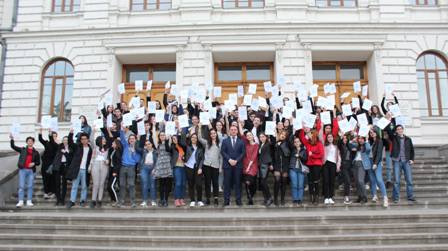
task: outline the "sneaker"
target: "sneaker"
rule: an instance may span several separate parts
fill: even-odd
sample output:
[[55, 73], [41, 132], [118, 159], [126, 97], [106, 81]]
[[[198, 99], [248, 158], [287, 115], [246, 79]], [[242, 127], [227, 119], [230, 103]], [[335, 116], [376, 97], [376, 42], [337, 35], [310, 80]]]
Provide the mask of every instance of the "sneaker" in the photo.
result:
[[196, 202], [195, 201], [191, 201], [190, 203], [190, 207], [195, 207], [196, 206]]
[[350, 205], [352, 203], [349, 197], [347, 196], [345, 196], [344, 201], [345, 206], [346, 205]]
[[206, 199], [205, 205], [209, 206], [211, 203], [210, 199]]
[[22, 200], [20, 200], [16, 205], [17, 208], [20, 208], [24, 206], [24, 201]]
[[31, 200], [27, 200], [26, 202], [26, 206], [29, 207], [33, 207], [34, 205]]
[[74, 202], [70, 201], [69, 201], [66, 206], [67, 209], [71, 209], [75, 204]]
[[329, 204], [334, 205], [335, 203], [335, 201], [331, 198], [328, 199]]
[[180, 199], [180, 202], [181, 206], [186, 206], [186, 204], [184, 200], [185, 199]]
[[383, 207], [386, 208], [390, 207], [389, 206], [388, 199], [387, 197], [384, 197], [383, 203]]
[[45, 192], [43, 198], [46, 199], [50, 199], [50, 195], [46, 193]]
[[151, 205], [152, 207], [156, 207], [157, 206], [157, 202], [153, 201], [152, 200]]
[[203, 202], [201, 201], [200, 201], [197, 203], [198, 207], [204, 207], [205, 206]]
[[56, 197], [57, 196], [53, 193], [49, 193], [49, 195], [48, 193], [49, 199], [55, 199]]
[[140, 205], [141, 207], [146, 208], [147, 206], [147, 205], [146, 201], [143, 201]]
[[396, 204], [400, 203], [399, 202], [399, 199], [393, 199], [393, 203]]
[[373, 202], [377, 202], [378, 201], [378, 197], [376, 195], [374, 196], [373, 196], [372, 200]]
[[97, 204], [97, 208], [101, 208], [102, 206], [102, 201], [98, 201]]
[[91, 201], [89, 207], [92, 209], [96, 207], [96, 201]]
[[218, 198], [215, 198], [214, 201], [214, 206], [217, 207], [219, 206], [219, 202]]
[[409, 198], [408, 201], [413, 202], [417, 202], [415, 198], [413, 197], [411, 198]]
[[136, 208], [137, 207], [136, 203], [132, 203], [131, 206], [131, 208]]
[[324, 201], [324, 205], [329, 205], [330, 203], [328, 198], [327, 197]]
[[80, 207], [84, 207], [85, 205], [85, 201], [81, 201], [79, 205]]
[[369, 184], [365, 184], [365, 188], [366, 190], [370, 190], [370, 188]]

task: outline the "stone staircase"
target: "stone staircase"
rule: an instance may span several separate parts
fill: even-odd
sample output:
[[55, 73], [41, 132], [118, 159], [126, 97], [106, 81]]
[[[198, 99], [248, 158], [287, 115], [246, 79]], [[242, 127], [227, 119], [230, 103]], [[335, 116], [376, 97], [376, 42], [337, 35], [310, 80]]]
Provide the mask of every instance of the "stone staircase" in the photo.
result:
[[[102, 209], [94, 209], [75, 207], [70, 210], [54, 206], [55, 200], [43, 200], [42, 183], [40, 178], [36, 179], [34, 208], [15, 209], [16, 199], [14, 195], [0, 211], [0, 250], [192, 250], [448, 250], [448, 163], [442, 158], [427, 158], [421, 157], [414, 165], [413, 169], [415, 194], [418, 203], [408, 203], [405, 199], [404, 179], [402, 186], [402, 200], [397, 204], [392, 203], [388, 209], [382, 208], [381, 203], [354, 204], [347, 206], [342, 203], [342, 191], [337, 191], [335, 206], [311, 205], [306, 201], [303, 206], [294, 207], [290, 204], [280, 208], [262, 206], [261, 192], [257, 192], [256, 205], [252, 206], [217, 208], [212, 207], [194, 208], [175, 208], [171, 200], [168, 208], [155, 207], [130, 209], [129, 207], [115, 208], [105, 203]], [[138, 186], [137, 198], [141, 198]], [[389, 197], [392, 190], [388, 190]]]

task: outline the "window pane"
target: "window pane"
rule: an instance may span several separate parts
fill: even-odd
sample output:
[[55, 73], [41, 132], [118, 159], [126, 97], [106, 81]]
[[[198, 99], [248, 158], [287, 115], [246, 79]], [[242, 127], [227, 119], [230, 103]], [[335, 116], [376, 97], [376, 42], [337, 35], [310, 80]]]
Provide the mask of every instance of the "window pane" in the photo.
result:
[[357, 80], [364, 79], [363, 72], [363, 66], [359, 65], [341, 65], [340, 70], [341, 68], [340, 76], [341, 80]]
[[412, 5], [416, 5], [416, 0], [409, 0], [409, 3]]
[[60, 111], [61, 106], [63, 81], [63, 79], [55, 79], [55, 83], [54, 100], [54, 109], [52, 114], [50, 115], [54, 116], [58, 116]]
[[126, 82], [135, 82], [135, 80], [141, 80], [145, 81], [149, 80], [148, 77], [148, 69], [145, 67], [127, 67], [126, 70]]
[[64, 76], [65, 72], [65, 66], [66, 62], [61, 60], [56, 62], [55, 63], [55, 76]]
[[264, 6], [264, 0], [253, 0], [252, 3], [252, 7], [263, 8]]
[[63, 121], [71, 121], [72, 100], [73, 88], [73, 77], [72, 79], [71, 77], [66, 79], [65, 93], [64, 102], [64, 116], [62, 120]]
[[157, 9], [157, 0], [147, 0], [147, 9]]
[[432, 54], [428, 54], [424, 56], [425, 58], [426, 69], [435, 69], [436, 65], [435, 67], [435, 56]]
[[45, 78], [44, 80], [42, 92], [42, 101], [41, 114], [44, 115], [48, 115], [50, 112], [51, 101], [52, 83], [52, 78]]
[[172, 4], [171, 1], [172, 0], [160, 0], [159, 9], [162, 10], [167, 10], [171, 9]]
[[55, 65], [53, 62], [47, 69], [45, 73], [45, 76], [54, 76]]
[[428, 116], [427, 96], [426, 89], [425, 79], [424, 76], [422, 77], [418, 77], [418, 84], [419, 98], [421, 115], [424, 116]]
[[235, 0], [224, 0], [223, 3], [223, 8], [234, 8], [236, 7], [236, 3]]
[[241, 66], [219, 66], [218, 69], [218, 79], [222, 81], [238, 80], [242, 80], [242, 70]]
[[132, 0], [132, 10], [143, 10], [144, 8], [144, 0]]
[[316, 0], [316, 6], [321, 7], [327, 7], [328, 2], [326, 1], [328, 0]]
[[238, 2], [238, 6], [241, 7], [249, 7], [249, 0], [237, 0]]
[[336, 78], [336, 66], [334, 65], [313, 65], [313, 79], [318, 80], [335, 80]]
[[153, 81], [164, 81], [162, 82], [171, 81], [176, 81], [176, 71], [174, 67], [162, 67], [158, 68], [155, 68], [153, 72]]
[[67, 76], [71, 76], [75, 73], [72, 72], [74, 72], [73, 67], [70, 63], [66, 62], [65, 69], [65, 75]]
[[250, 80], [270, 80], [271, 78], [271, 73], [269, 64], [264, 66], [247, 66], [247, 79]]
[[439, 56], [435, 56], [436, 61], [436, 65], [437, 69], [445, 70], [446, 68], [446, 66], [444, 62]]
[[340, 0], [331, 0], [330, 2], [331, 6], [340, 6], [341, 4]]
[[440, 115], [439, 112], [439, 102], [437, 92], [437, 85], [434, 73], [428, 73], [428, 79], [430, 95], [431, 104], [432, 114], [433, 116], [437, 116]]
[[73, 11], [78, 11], [80, 8], [80, 0], [73, 0]]
[[421, 70], [425, 69], [425, 65], [424, 62], [425, 64], [424, 59], [424, 55], [423, 57], [419, 57], [417, 61], [416, 67], [418, 68], [416, 69], [423, 69]]
[[70, 12], [71, 10], [71, 0], [65, 0], [65, 4], [64, 9], [65, 12]]
[[54, 0], [54, 12], [62, 12], [62, 0]]
[[442, 111], [444, 116], [448, 116], [448, 79], [446, 73], [447, 72], [439, 72], [443, 74], [439, 74], [439, 83], [442, 102]]
[[345, 7], [356, 7], [356, 0], [344, 0], [343, 2]]

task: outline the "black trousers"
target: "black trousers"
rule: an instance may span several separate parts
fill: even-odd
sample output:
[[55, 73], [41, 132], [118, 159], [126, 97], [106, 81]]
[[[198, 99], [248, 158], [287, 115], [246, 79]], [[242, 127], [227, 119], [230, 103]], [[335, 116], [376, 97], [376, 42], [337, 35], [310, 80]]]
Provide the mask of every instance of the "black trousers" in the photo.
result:
[[261, 191], [262, 191], [264, 199], [265, 202], [271, 199], [271, 195], [267, 180], [269, 175], [269, 171], [267, 166], [260, 166], [259, 179], [259, 186]]
[[50, 165], [51, 164], [44, 164], [46, 165], [42, 165], [41, 172], [43, 181], [44, 191], [45, 194], [54, 193], [56, 192], [55, 179], [53, 174], [48, 174], [47, 171]]
[[118, 200], [118, 191], [114, 188], [119, 187], [119, 183], [118, 174], [114, 177], [111, 170], [109, 170], [108, 179], [108, 184], [107, 186], [109, 195], [110, 195], [112, 203], [113, 202], [117, 202]]
[[309, 183], [309, 189], [310, 195], [315, 195], [313, 196], [318, 197], [319, 193], [319, 185], [321, 169], [323, 167], [319, 166], [309, 166], [310, 172], [308, 175]]
[[[202, 201], [202, 190], [203, 174], [199, 175], [198, 173], [198, 169], [196, 166], [194, 169], [188, 168], [190, 167], [185, 167], [186, 171], [186, 175], [188, 184], [188, 192], [190, 197], [190, 201]], [[196, 195], [195, 197], [195, 193], [196, 191]]]
[[327, 198], [334, 198], [335, 188], [336, 166], [336, 164], [332, 162], [326, 161], [323, 167], [323, 179], [324, 197]]
[[159, 186], [160, 200], [163, 201], [168, 201], [169, 193], [171, 192], [172, 182], [172, 178], [170, 177], [166, 177], [168, 178], [159, 178]]
[[254, 196], [256, 192], [256, 176], [244, 175], [243, 178], [245, 186], [247, 197], [249, 201], [252, 201]]
[[341, 166], [341, 171], [344, 187], [344, 196], [350, 196], [350, 190], [351, 178], [353, 174], [352, 165], [351, 161], [342, 161]]
[[206, 199], [210, 199], [211, 197], [211, 188], [213, 188], [213, 196], [214, 198], [218, 198], [219, 194], [219, 168], [215, 168], [210, 166], [205, 166], [204, 164], [203, 168], [205, 181], [205, 191]]
[[67, 180], [65, 177], [65, 173], [67, 168], [66, 163], [61, 163], [60, 170], [56, 171], [53, 171], [53, 175], [55, 187], [55, 194], [58, 202], [65, 204], [65, 200], [67, 189]]

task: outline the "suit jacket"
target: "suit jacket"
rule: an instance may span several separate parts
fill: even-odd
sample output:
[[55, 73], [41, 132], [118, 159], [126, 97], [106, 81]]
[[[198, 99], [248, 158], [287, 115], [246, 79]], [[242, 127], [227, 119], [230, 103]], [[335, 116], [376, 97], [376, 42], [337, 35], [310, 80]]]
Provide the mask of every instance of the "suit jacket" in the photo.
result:
[[232, 159], [237, 161], [237, 165], [235, 166], [242, 168], [242, 162], [245, 155], [245, 146], [243, 141], [238, 137], [236, 137], [236, 141], [234, 146], [232, 148], [232, 143], [231, 139], [232, 139], [229, 135], [229, 137], [224, 140], [223, 140], [221, 148], [221, 154], [223, 158], [223, 168], [231, 168], [232, 166], [228, 163], [229, 159]]

